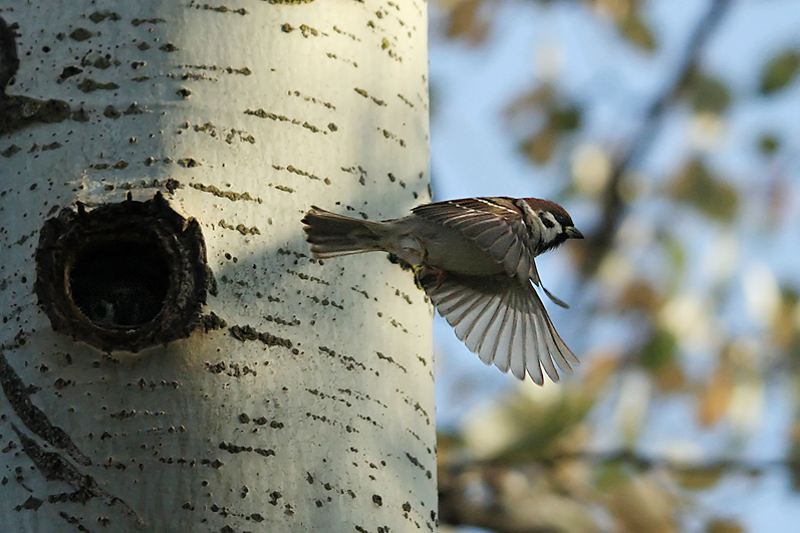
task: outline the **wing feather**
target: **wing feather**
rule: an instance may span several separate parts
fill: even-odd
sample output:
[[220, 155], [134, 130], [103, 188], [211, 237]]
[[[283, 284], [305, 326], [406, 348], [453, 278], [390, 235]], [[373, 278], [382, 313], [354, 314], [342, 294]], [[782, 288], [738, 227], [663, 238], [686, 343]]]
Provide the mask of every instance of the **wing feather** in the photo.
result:
[[471, 240], [480, 248], [489, 253], [498, 263], [502, 264], [508, 275], [517, 277], [523, 284], [530, 280], [537, 286], [541, 286], [547, 296], [559, 306], [568, 307], [568, 305], [548, 291], [541, 282], [534, 259], [537, 254], [532, 244], [539, 241], [539, 235], [528, 232], [537, 232], [538, 228], [528, 228], [524, 222], [524, 210], [530, 208], [518, 205], [519, 200], [503, 197], [501, 198], [471, 198], [426, 204], [412, 209], [416, 215], [458, 231]]
[[559, 369], [563, 372], [572, 372], [571, 365], [579, 364], [578, 360], [568, 348], [556, 331], [539, 297], [531, 284], [523, 285], [514, 277], [500, 275], [489, 278], [449, 275], [439, 284], [434, 275], [423, 278], [421, 283], [439, 312], [454, 328], [457, 336], [487, 365], [492, 363], [504, 372], [510, 371], [516, 378], [523, 379], [527, 373], [535, 383], [542, 385], [545, 372], [552, 381], [559, 381]]
[[518, 331], [518, 311], [515, 306], [507, 307], [506, 328], [504, 329], [505, 341], [501, 346], [499, 353], [495, 353], [494, 363], [503, 373], [507, 373], [510, 367], [514, 344]]
[[449, 321], [452, 327], [456, 328], [467, 315], [479, 305], [479, 301], [483, 295], [477, 292], [473, 291], [468, 293], [464, 293], [461, 298], [452, 302], [451, 305], [445, 308], [451, 320]]
[[[517, 333], [512, 342], [509, 358], [511, 372], [518, 379], [524, 379], [526, 371], [526, 364], [528, 327], [528, 323], [530, 318], [527, 313], [521, 312], [517, 318], [518, 328]], [[531, 360], [535, 359], [531, 353]]]
[[[416, 215], [459, 231], [472, 240], [482, 249], [490, 253], [493, 258], [503, 265], [507, 273], [522, 280], [533, 279], [535, 284], [539, 284], [538, 275], [534, 278], [531, 270], [534, 254], [532, 249], [524, 243], [530, 242], [521, 210], [508, 198], [469, 198], [465, 199], [433, 203], [416, 207], [412, 210]], [[503, 235], [504, 246], [498, 245], [499, 235]], [[497, 231], [486, 231], [492, 227]]]
[[542, 314], [535, 313], [532, 318], [537, 322], [537, 332], [536, 336], [537, 346], [540, 346], [544, 353], [549, 354], [545, 357], [540, 358], [541, 365], [544, 371], [552, 381], [556, 382], [560, 379], [553, 360], [554, 351], [554, 347], [550, 339], [551, 333]]
[[476, 317], [471, 327], [469, 332], [465, 333], [465, 343], [472, 352], [480, 354], [482, 350], [482, 345], [486, 339], [487, 329], [495, 318], [500, 309], [502, 301], [501, 299], [487, 296], [484, 307], [479, 316]]
[[470, 307], [468, 311], [464, 313], [455, 326], [457, 336], [467, 344], [472, 352], [477, 343], [470, 341], [470, 335], [481, 318], [486, 311], [487, 306], [490, 302], [491, 297], [487, 295], [481, 295]]

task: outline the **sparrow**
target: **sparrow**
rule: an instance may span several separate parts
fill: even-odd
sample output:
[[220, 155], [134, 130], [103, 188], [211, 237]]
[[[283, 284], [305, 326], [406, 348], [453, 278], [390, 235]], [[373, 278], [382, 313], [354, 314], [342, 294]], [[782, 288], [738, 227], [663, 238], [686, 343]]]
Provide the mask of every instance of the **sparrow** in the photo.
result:
[[552, 201], [533, 198], [481, 197], [445, 201], [416, 206], [408, 217], [377, 222], [362, 220], [340, 215], [312, 206], [302, 220], [313, 257], [317, 259], [375, 251], [388, 252], [414, 268], [418, 284], [423, 288], [439, 313], [453, 327], [458, 338], [487, 365], [493, 364], [506, 374], [509, 370], [517, 379], [524, 380], [527, 374], [539, 386], [544, 383], [543, 370], [554, 383], [560, 379], [556, 366], [563, 372], [570, 372], [579, 362], [558, 334], [534, 286], [540, 287], [558, 305], [568, 307], [542, 285], [534, 260], [539, 255], [555, 248], [571, 238], [584, 238], [565, 209]]

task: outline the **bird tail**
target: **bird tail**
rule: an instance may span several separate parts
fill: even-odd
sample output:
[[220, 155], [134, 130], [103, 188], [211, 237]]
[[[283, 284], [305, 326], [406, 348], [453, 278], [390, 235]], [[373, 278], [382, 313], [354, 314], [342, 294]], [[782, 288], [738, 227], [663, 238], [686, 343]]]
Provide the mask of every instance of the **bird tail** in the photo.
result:
[[381, 250], [380, 242], [382, 238], [381, 223], [362, 220], [340, 215], [312, 206], [302, 220], [307, 241], [311, 244], [311, 250], [314, 258], [323, 258]]

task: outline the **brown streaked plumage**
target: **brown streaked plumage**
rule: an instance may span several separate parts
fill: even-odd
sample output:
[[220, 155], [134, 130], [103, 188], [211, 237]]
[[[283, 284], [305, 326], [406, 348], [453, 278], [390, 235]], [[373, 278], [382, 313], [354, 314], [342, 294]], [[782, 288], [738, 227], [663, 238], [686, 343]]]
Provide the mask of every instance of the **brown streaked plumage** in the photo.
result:
[[558, 368], [567, 373], [579, 362], [558, 334], [533, 285], [541, 286], [545, 293], [559, 305], [565, 305], [542, 286], [534, 260], [536, 256], [560, 245], [569, 238], [583, 238], [562, 206], [548, 200], [499, 198], [471, 198], [426, 204], [412, 209], [412, 215], [399, 219], [371, 222], [338, 215], [313, 207], [302, 220], [313, 255], [320, 258], [379, 250], [390, 252], [417, 268], [418, 280], [439, 312], [454, 328], [457, 336], [487, 364], [492, 364], [522, 380], [528, 374], [535, 383], [543, 384], [543, 370], [554, 382], [559, 380]]

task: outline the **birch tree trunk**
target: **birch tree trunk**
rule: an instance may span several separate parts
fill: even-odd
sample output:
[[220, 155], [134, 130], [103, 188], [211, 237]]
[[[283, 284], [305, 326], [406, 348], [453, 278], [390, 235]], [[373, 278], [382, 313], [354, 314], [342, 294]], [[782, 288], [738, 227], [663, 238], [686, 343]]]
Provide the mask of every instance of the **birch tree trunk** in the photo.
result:
[[[375, 219], [391, 218], [428, 199], [426, 8], [422, 1], [239, 1], [216, 6], [195, 2], [24, 1], [0, 0], [0, 81], [3, 91], [0, 107], [0, 294], [2, 322], [0, 337], [0, 531], [411, 531], [436, 529], [436, 473], [430, 309], [410, 275], [378, 253], [322, 262], [311, 260], [299, 220], [310, 205]], [[127, 240], [106, 234], [93, 245], [68, 245], [62, 251], [68, 265], [61, 283], [54, 283], [38, 260], [53, 251], [47, 236], [107, 213], [106, 224], [122, 224], [128, 210], [166, 209]], [[195, 264], [198, 313], [189, 307], [174, 339], [163, 336], [179, 277], [171, 248], [149, 255], [151, 230], [169, 247], [191, 232], [189, 262], [202, 263], [201, 232], [211, 279]], [[131, 288], [118, 302], [85, 303], [106, 276], [136, 275], [141, 269], [163, 274], [166, 285], [149, 315], [149, 286]], [[65, 308], [48, 307], [49, 294], [64, 293]], [[123, 320], [120, 302], [141, 314]]]

